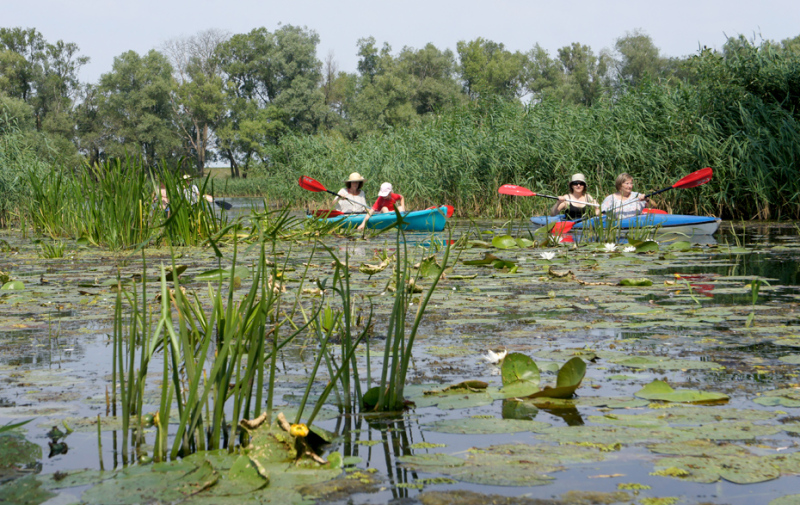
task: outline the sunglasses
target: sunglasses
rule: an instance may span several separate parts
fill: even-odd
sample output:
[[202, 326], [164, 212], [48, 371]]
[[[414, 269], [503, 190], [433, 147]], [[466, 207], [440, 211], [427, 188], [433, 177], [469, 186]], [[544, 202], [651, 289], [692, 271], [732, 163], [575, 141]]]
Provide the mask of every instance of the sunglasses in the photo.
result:
[[582, 182], [573, 182], [569, 184], [571, 185], [569, 186], [586, 186], [586, 183]]

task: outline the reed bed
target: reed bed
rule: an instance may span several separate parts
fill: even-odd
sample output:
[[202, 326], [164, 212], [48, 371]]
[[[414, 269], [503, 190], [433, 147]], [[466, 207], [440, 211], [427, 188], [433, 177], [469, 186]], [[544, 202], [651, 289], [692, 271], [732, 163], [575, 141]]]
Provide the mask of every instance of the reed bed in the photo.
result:
[[688, 191], [673, 191], [658, 197], [655, 202], [660, 208], [677, 213], [712, 214], [728, 218], [749, 219], [800, 218], [800, 178], [796, 177], [800, 155], [800, 107], [796, 76], [800, 69], [800, 55], [749, 45], [722, 58], [716, 53], [704, 53], [691, 61], [691, 78], [683, 82], [649, 81], [615, 96], [607, 96], [590, 107], [550, 101], [526, 105], [500, 100], [479, 101], [443, 113], [413, 127], [388, 131], [351, 142], [334, 135], [284, 137], [271, 159], [277, 174], [270, 192], [300, 203], [316, 198], [296, 186], [299, 175], [308, 175], [337, 190], [346, 174], [356, 170], [367, 178], [365, 189], [371, 199], [382, 181], [391, 181], [414, 209], [444, 202], [455, 206], [459, 215], [510, 216], [521, 209], [543, 212], [549, 202], [517, 202], [497, 194], [497, 188], [504, 183], [519, 184], [540, 193], [565, 194], [570, 175], [580, 171], [588, 177], [589, 192], [600, 198], [614, 191], [613, 181], [620, 172], [632, 173], [640, 192], [668, 186], [685, 175], [708, 165], [716, 172], [711, 184]]

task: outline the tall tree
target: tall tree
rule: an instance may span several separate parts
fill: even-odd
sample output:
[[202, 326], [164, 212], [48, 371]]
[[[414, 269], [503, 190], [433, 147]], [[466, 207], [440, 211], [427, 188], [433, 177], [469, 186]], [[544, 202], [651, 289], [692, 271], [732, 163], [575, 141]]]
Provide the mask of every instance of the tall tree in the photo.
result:
[[225, 113], [225, 103], [222, 70], [217, 52], [220, 45], [228, 39], [228, 34], [220, 30], [210, 29], [189, 37], [171, 40], [165, 44], [164, 51], [172, 63], [176, 87], [171, 95], [173, 110], [176, 114], [177, 124], [189, 149], [187, 154], [195, 158], [197, 172], [202, 173], [205, 167], [207, 157], [211, 154], [212, 130]]
[[163, 159], [175, 157], [180, 151], [180, 138], [176, 130], [170, 94], [173, 88], [172, 67], [166, 57], [155, 49], [142, 56], [134, 51], [129, 51], [115, 58], [111, 72], [101, 75], [99, 88], [98, 106], [100, 118], [108, 135], [104, 150], [110, 157], [120, 157], [127, 154], [140, 156], [147, 165], [154, 166]]
[[316, 57], [316, 47], [320, 39], [315, 32], [286, 24], [272, 33], [262, 27], [245, 34], [236, 34], [219, 46], [220, 65], [227, 78], [226, 90], [228, 114], [222, 118], [216, 132], [223, 156], [230, 161], [233, 174], [238, 163], [243, 163], [246, 170], [254, 156], [266, 162], [263, 146], [257, 149], [258, 141], [274, 145], [281, 136], [290, 131], [309, 133], [316, 132], [326, 112], [325, 100], [320, 84], [322, 80], [321, 63]]
[[645, 78], [655, 79], [661, 76], [667, 61], [660, 57], [659, 50], [653, 42], [650, 36], [639, 30], [635, 30], [631, 33], [627, 33], [624, 37], [618, 38], [615, 44], [615, 49], [620, 56], [617, 62], [617, 75], [620, 83], [636, 86]]
[[505, 49], [503, 44], [480, 38], [468, 42], [460, 40], [457, 44], [457, 50], [460, 60], [460, 71], [465, 90], [472, 98], [491, 96], [498, 96], [509, 99], [519, 97], [523, 94], [522, 82], [525, 60], [524, 55], [518, 52], [513, 53]]

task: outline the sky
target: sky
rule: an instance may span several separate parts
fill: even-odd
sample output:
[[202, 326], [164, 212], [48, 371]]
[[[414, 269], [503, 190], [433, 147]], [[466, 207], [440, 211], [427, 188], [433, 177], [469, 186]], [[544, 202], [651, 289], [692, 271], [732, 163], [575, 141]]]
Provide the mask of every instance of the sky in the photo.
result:
[[800, 35], [800, 0], [674, 0], [655, 2], [651, 0], [408, 0], [402, 1], [328, 0], [124, 0], [0, 0], [0, 27], [36, 28], [48, 42], [74, 42], [91, 61], [82, 69], [80, 79], [86, 82], [97, 82], [101, 74], [111, 71], [114, 58], [131, 49], [141, 54], [161, 47], [168, 40], [189, 36], [208, 29], [220, 29], [232, 34], [248, 32], [262, 26], [272, 31], [285, 24], [307, 27], [319, 34], [318, 58], [323, 61], [331, 51], [340, 71], [355, 72], [357, 63], [356, 44], [359, 38], [373, 36], [380, 46], [387, 41], [395, 54], [405, 46], [420, 48], [430, 42], [441, 49], [450, 48], [455, 52], [457, 41], [480, 37], [504, 44], [508, 50], [528, 51], [537, 43], [554, 55], [558, 48], [577, 42], [590, 46], [597, 55], [603, 48], [612, 49], [617, 38], [638, 29], [649, 35], [664, 56], [680, 57], [695, 54], [700, 46], [721, 48], [727, 37], [742, 35], [757, 42], [763, 39], [778, 41]]

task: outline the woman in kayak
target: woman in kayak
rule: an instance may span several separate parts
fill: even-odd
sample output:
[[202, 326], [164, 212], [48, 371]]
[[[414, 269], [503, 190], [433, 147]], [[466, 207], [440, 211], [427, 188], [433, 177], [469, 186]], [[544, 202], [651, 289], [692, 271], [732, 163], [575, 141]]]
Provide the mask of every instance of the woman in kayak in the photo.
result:
[[[587, 205], [596, 204], [596, 200], [586, 192], [587, 187], [583, 173], [577, 173], [573, 175], [569, 184], [569, 194], [558, 197], [558, 201], [551, 209], [551, 215], [555, 216], [563, 213], [567, 219], [572, 220], [583, 218]], [[599, 216], [599, 210], [595, 209], [595, 213]]]
[[621, 173], [615, 180], [616, 193], [607, 196], [601, 204], [601, 208], [604, 213], [613, 214], [616, 219], [623, 219], [637, 216], [642, 213], [643, 209], [647, 207], [648, 203], [644, 194], [632, 191], [633, 185], [633, 177], [626, 173]]
[[362, 223], [358, 228], [359, 230], [363, 230], [371, 215], [376, 212], [379, 213], [383, 213], [394, 212], [396, 208], [401, 212], [405, 212], [404, 196], [393, 192], [393, 188], [392, 184], [388, 182], [381, 183], [381, 185], [377, 200], [376, 201]]
[[352, 172], [345, 181], [345, 187], [337, 191], [339, 196], [335, 197], [333, 202], [336, 206], [337, 211], [348, 214], [355, 213], [363, 213], [368, 207], [365, 194], [362, 189], [364, 182], [364, 178], [357, 172]]

